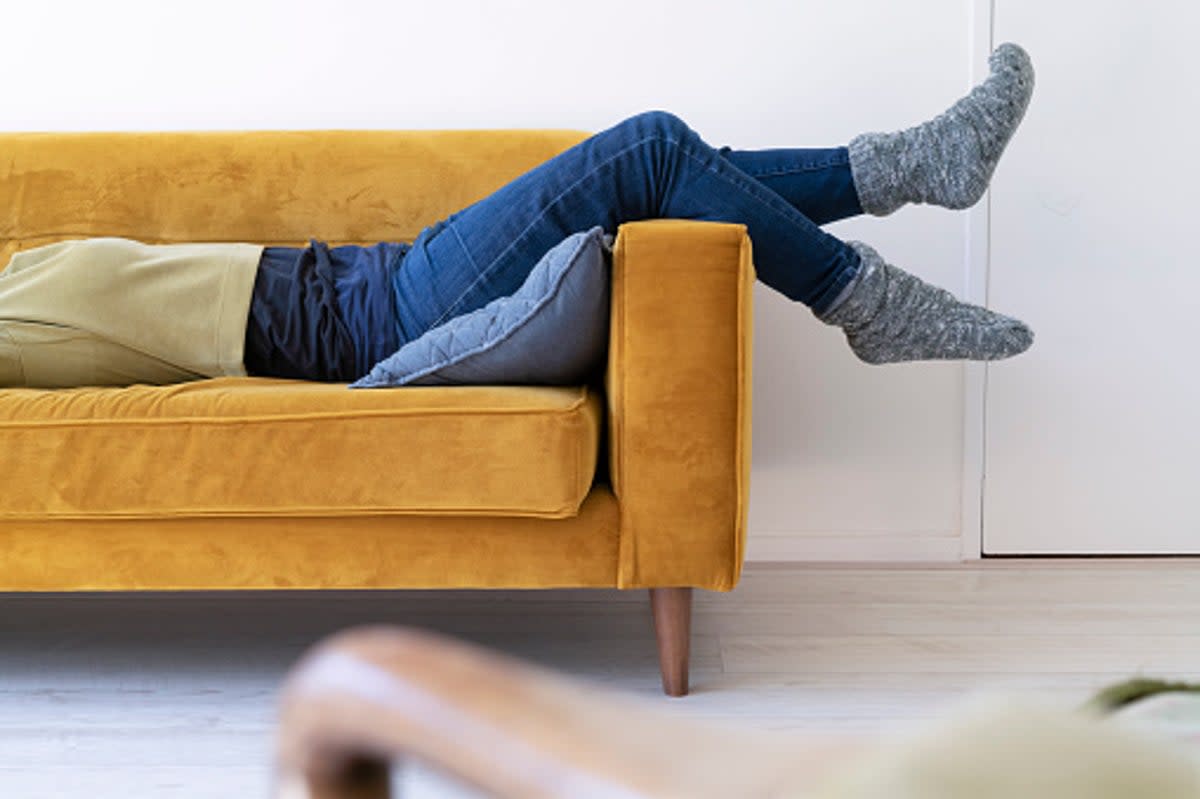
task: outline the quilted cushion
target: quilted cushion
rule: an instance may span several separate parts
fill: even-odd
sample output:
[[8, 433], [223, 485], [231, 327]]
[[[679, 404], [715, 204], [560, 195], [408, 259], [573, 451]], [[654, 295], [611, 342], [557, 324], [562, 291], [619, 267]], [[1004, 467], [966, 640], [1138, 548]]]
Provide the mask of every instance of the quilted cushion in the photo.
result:
[[397, 352], [376, 364], [369, 373], [349, 386], [353, 388], [413, 385], [490, 384], [525, 384], [570, 385], [580, 383], [606, 358], [609, 320], [609, 278], [612, 237], [599, 226], [570, 235], [545, 253], [517, 291], [470, 312], [454, 317], [401, 347]]

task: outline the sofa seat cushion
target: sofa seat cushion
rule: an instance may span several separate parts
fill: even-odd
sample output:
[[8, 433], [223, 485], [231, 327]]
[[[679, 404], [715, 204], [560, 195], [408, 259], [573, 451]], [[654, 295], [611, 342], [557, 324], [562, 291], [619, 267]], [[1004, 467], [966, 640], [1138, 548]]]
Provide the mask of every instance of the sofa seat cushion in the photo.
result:
[[415, 386], [367, 391], [346, 391], [346, 384], [253, 377], [222, 377], [170, 385], [0, 390], [0, 519], [396, 515], [522, 516], [558, 519], [575, 516], [594, 480], [604, 407], [602, 397], [593, 386]]

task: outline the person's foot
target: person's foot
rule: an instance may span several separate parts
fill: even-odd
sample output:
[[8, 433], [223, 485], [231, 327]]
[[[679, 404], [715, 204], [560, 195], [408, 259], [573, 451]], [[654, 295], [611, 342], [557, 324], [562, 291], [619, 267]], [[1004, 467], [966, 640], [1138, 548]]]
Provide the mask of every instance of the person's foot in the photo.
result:
[[995, 49], [989, 58], [990, 76], [938, 117], [914, 127], [891, 133], [867, 133], [854, 137], [848, 145], [851, 171], [862, 208], [867, 214], [886, 216], [906, 203], [927, 203], [954, 209], [968, 208], [979, 200], [987, 188], [999, 158], [1026, 112], [1034, 87], [1034, 71], [1028, 53], [1016, 44], [1006, 42]]
[[850, 241], [849, 245], [860, 255], [861, 266], [854, 280], [827, 310], [813, 315], [827, 324], [842, 327], [852, 351], [867, 364], [880, 364], [909, 361], [960, 359], [991, 361], [1010, 357], [1029, 349], [1035, 334], [1023, 322], [956, 299], [953, 295], [885, 262], [875, 250], [862, 242]]

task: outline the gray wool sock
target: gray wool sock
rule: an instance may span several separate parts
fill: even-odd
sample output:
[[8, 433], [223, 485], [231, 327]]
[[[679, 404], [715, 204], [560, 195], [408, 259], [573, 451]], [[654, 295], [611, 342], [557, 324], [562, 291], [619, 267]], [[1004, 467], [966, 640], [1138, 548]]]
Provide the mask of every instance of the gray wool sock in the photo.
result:
[[843, 328], [850, 347], [861, 360], [873, 364], [920, 360], [964, 359], [989, 361], [1010, 357], [1028, 349], [1034, 337], [1031, 329], [1020, 321], [959, 300], [946, 290], [933, 286], [902, 270], [885, 262], [875, 250], [862, 242], [850, 241], [849, 245], [859, 254], [861, 261], [859, 273], [828, 309], [816, 315], [823, 322]]
[[848, 144], [851, 172], [864, 212], [879, 216], [888, 215], [906, 203], [927, 203], [954, 209], [968, 208], [979, 200], [987, 188], [998, 161], [1026, 111], [1034, 88], [1034, 72], [1028, 53], [1016, 44], [1004, 43], [989, 56], [990, 76], [938, 117], [900, 132], [860, 134]]

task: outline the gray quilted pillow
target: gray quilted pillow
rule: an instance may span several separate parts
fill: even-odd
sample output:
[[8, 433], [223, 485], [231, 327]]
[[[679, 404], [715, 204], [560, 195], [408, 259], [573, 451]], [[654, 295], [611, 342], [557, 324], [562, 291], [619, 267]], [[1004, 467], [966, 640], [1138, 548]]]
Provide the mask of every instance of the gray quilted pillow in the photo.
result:
[[599, 226], [572, 234], [544, 254], [518, 290], [471, 312], [454, 317], [401, 347], [397, 352], [376, 364], [368, 374], [351, 384], [350, 388], [383, 387], [410, 385], [523, 384], [567, 385], [581, 383], [607, 356], [612, 237]]

